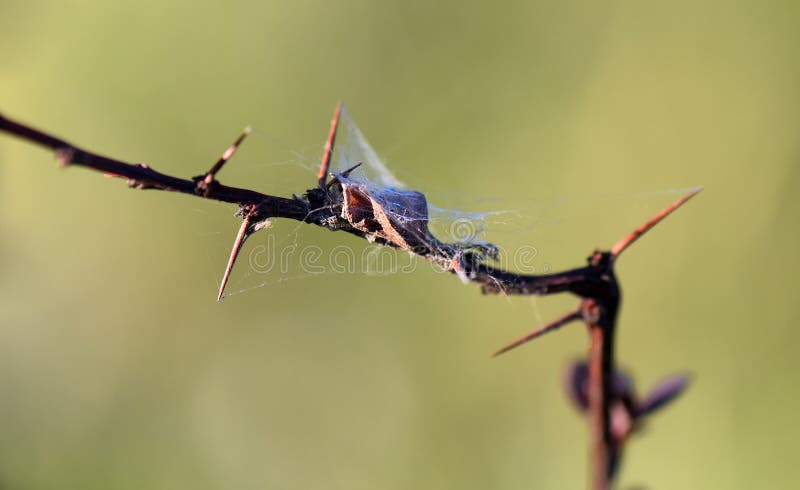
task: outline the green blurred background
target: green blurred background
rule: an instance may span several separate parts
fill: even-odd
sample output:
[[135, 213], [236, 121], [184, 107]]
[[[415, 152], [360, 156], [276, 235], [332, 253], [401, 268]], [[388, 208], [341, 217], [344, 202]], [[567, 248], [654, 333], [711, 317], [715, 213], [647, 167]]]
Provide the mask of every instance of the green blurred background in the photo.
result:
[[[800, 120], [800, 5], [796, 2], [507, 2], [489, 7], [458, 2], [126, 2], [3, 2], [0, 6], [0, 110], [94, 150], [187, 177], [203, 172], [247, 123], [257, 130], [222, 175], [223, 182], [287, 196], [313, 185], [311, 163], [319, 156], [334, 103], [343, 98], [370, 140], [401, 178], [436, 201], [504, 198], [541, 225], [507, 234], [512, 242], [536, 244], [539, 264], [557, 269], [579, 265], [595, 246], [606, 247], [679, 194], [663, 191], [703, 184], [707, 190], [628, 252], [617, 269], [626, 294], [619, 326], [619, 358], [644, 390], [666, 373], [683, 370], [696, 374], [688, 394], [653, 419], [644, 435], [630, 442], [621, 477], [621, 488], [792, 488], [800, 478], [797, 461], [798, 413], [796, 302]], [[79, 169], [59, 170], [49, 153], [0, 134], [0, 488], [542, 489], [586, 486], [586, 427], [561, 394], [561, 376], [568, 361], [583, 353], [587, 338], [577, 325], [502, 358], [488, 359], [493, 349], [574, 305], [573, 298], [515, 299], [488, 297], [428, 268], [393, 277], [330, 274], [258, 288], [216, 304], [216, 286], [235, 231], [234, 208], [168, 193], [128, 191], [122, 183]], [[339, 244], [364, 249], [357, 238], [279, 222], [271, 233], [328, 250]], [[234, 289], [250, 280], [238, 269]]]

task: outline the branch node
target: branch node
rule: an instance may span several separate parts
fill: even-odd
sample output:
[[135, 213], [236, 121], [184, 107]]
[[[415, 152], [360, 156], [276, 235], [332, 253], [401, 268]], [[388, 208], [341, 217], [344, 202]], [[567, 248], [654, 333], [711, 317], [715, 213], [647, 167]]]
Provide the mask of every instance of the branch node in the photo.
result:
[[55, 157], [60, 167], [64, 167], [69, 166], [73, 161], [75, 154], [75, 149], [71, 147], [63, 147], [55, 149]]
[[579, 311], [581, 318], [587, 325], [596, 326], [600, 325], [603, 314], [603, 307], [597, 300], [590, 298], [585, 300], [581, 303]]

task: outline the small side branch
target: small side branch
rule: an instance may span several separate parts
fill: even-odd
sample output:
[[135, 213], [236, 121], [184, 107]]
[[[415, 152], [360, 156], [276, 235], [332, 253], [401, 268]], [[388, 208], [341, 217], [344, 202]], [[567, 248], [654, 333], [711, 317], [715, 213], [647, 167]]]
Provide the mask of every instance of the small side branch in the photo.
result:
[[212, 186], [217, 183], [216, 176], [228, 160], [230, 160], [246, 137], [250, 135], [252, 131], [251, 127], [247, 127], [232, 145], [228, 147], [218, 160], [206, 174], [194, 178], [197, 188], [198, 194], [202, 194], [204, 197], [208, 197]]

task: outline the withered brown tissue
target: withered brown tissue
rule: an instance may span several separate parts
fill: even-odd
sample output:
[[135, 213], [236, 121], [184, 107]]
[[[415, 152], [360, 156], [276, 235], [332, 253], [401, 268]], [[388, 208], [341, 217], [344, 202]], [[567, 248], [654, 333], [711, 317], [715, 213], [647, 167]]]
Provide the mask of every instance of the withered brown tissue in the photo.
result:
[[339, 176], [343, 197], [342, 217], [353, 227], [370, 235], [384, 239], [402, 249], [410, 251], [422, 247], [427, 248], [436, 240], [429, 234], [428, 225], [427, 200], [421, 192], [410, 190], [380, 189], [372, 189], [367, 185]]

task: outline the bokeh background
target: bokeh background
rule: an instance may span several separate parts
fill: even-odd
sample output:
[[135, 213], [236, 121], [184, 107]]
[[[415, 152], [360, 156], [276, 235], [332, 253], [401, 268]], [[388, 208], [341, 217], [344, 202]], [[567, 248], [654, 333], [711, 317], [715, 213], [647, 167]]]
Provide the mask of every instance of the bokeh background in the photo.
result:
[[[0, 110], [104, 153], [186, 177], [202, 173], [247, 123], [257, 130], [222, 175], [223, 182], [287, 196], [313, 186], [313, 162], [319, 158], [334, 103], [343, 98], [368, 138], [400, 177], [436, 202], [512, 207], [532, 224], [497, 230], [504, 245], [534, 244], [539, 267], [557, 269], [579, 265], [595, 246], [608, 246], [688, 186], [704, 185], [706, 191], [625, 254], [617, 269], [625, 291], [617, 353], [643, 390], [670, 371], [692, 372], [695, 379], [687, 395], [655, 417], [627, 449], [620, 488], [792, 488], [800, 478], [797, 451], [799, 402], [797, 305], [800, 126], [800, 5], [796, 2], [504, 2], [293, 2], [4, 1], [0, 3]], [[401, 275], [331, 274], [281, 282], [280, 271], [255, 281], [241, 266], [233, 277], [233, 290], [248, 290], [217, 304], [216, 287], [237, 225], [232, 207], [167, 193], [130, 191], [122, 183], [79, 169], [59, 170], [49, 153], [0, 134], [0, 488], [476, 489], [583, 488], [587, 472], [586, 426], [561, 395], [562, 370], [587, 346], [582, 326], [570, 327], [498, 360], [488, 357], [498, 346], [575, 305], [573, 298], [492, 298], [426, 267]], [[368, 245], [350, 236], [278, 221], [271, 233], [284, 242], [361, 250]]]

